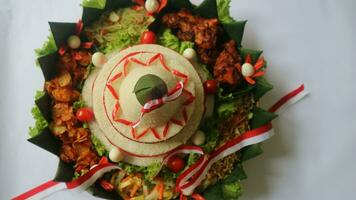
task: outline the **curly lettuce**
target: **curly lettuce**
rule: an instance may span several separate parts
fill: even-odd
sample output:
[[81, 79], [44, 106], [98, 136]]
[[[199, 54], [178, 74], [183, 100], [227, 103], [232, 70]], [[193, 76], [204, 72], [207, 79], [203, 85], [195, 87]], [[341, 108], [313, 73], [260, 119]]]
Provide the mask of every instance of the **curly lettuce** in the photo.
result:
[[137, 173], [141, 173], [144, 175], [144, 179], [149, 182], [151, 182], [158, 174], [161, 170], [162, 166], [161, 163], [154, 163], [148, 166], [139, 166], [133, 165], [126, 163], [121, 162], [120, 161], [119, 166], [123, 169], [129, 174]]
[[230, 6], [231, 0], [216, 0], [217, 6], [217, 12], [219, 20], [223, 23], [228, 23], [235, 22], [235, 21], [230, 15]]
[[86, 104], [84, 100], [79, 100], [74, 102], [73, 103], [72, 108], [75, 110], [77, 110], [81, 108], [86, 107]]
[[183, 53], [185, 49], [194, 47], [194, 43], [189, 41], [180, 41], [178, 37], [173, 34], [171, 29], [167, 28], [162, 31], [161, 31], [160, 35], [158, 39], [158, 44], [169, 48], [181, 54]]
[[[38, 106], [36, 105], [31, 109], [31, 113], [35, 121], [35, 122], [34, 126], [30, 127], [29, 128], [29, 135], [30, 137], [34, 137], [38, 135], [47, 127], [48, 127], [48, 123], [44, 117], [43, 116]], [[42, 97], [45, 93], [44, 91], [36, 91], [35, 98], [35, 100], [37, 100]]]
[[[50, 34], [47, 39], [43, 44], [42, 47], [35, 49], [35, 53], [37, 57], [41, 57], [55, 52], [56, 50], [57, 52], [57, 47], [55, 43], [54, 38], [52, 34]], [[36, 60], [36, 66], [39, 66], [38, 60]]]
[[94, 8], [100, 9], [104, 9], [106, 4], [106, 0], [83, 0], [81, 4], [81, 6], [85, 7]]
[[102, 143], [95, 135], [91, 134], [91, 140], [94, 147], [99, 156], [102, 156], [107, 154], [108, 153], [105, 147]]
[[47, 39], [43, 44], [41, 48], [35, 49], [35, 53], [37, 57], [45, 56], [46, 55], [50, 54], [56, 51], [57, 50], [57, 46], [56, 46], [54, 38], [52, 34], [50, 34]]

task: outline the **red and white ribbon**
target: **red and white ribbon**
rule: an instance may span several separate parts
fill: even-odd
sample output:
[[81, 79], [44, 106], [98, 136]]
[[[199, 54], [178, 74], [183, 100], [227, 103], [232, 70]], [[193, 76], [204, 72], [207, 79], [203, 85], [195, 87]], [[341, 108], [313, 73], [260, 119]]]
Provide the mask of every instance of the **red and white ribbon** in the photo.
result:
[[[273, 129], [271, 123], [258, 128], [248, 131], [241, 135], [229, 141], [220, 147], [210, 154], [202, 156], [198, 161], [187, 169], [177, 178], [176, 185], [177, 190], [179, 191], [184, 195], [192, 195], [196, 187], [200, 185], [212, 165], [219, 160], [236, 152], [247, 146], [265, 141], [266, 140], [273, 136]], [[289, 93], [283, 97], [272, 106], [269, 110], [271, 112], [280, 112], [304, 97], [308, 94], [304, 90], [304, 85], [301, 86]], [[177, 149], [177, 153], [183, 153], [181, 149]], [[176, 154], [174, 151], [169, 154]], [[189, 154], [193, 151], [188, 151]]]
[[272, 124], [268, 124], [261, 127], [247, 132], [229, 141], [210, 154], [209, 155], [205, 155], [198, 160], [198, 162], [190, 167], [179, 176], [176, 182], [176, 186], [179, 191], [185, 195], [191, 195], [196, 187], [200, 185], [201, 182], [205, 177], [210, 168], [215, 162], [240, 150], [244, 147], [254, 144], [262, 142], [268, 139], [273, 136]]
[[181, 81], [176, 84], [175, 88], [174, 88], [168, 92], [168, 94], [158, 99], [155, 99], [151, 100], [144, 104], [144, 105], [141, 110], [141, 113], [139, 119], [135, 122], [130, 125], [134, 128], [135, 128], [139, 125], [144, 115], [145, 114], [150, 112], [160, 107], [167, 102], [173, 101], [179, 97], [182, 93], [184, 88], [184, 83]]
[[43, 199], [57, 192], [62, 191], [66, 191], [83, 192], [93, 184], [94, 184], [96, 180], [103, 176], [107, 172], [117, 169], [121, 169], [117, 165], [110, 163], [103, 163], [105, 164], [100, 164], [94, 167], [88, 172], [82, 176], [77, 179], [70, 182], [63, 182], [49, 181], [14, 198], [11, 200], [21, 200], [30, 199], [34, 200], [39, 199]]

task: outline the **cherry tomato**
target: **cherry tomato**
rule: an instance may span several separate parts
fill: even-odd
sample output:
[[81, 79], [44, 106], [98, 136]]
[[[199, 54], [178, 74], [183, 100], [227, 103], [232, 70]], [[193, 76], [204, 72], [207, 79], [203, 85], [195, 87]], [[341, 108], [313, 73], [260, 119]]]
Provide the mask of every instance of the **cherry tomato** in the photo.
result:
[[216, 80], [208, 80], [204, 82], [204, 90], [206, 94], [215, 94], [218, 88], [218, 84]]
[[141, 44], [152, 44], [156, 43], [156, 36], [154, 32], [150, 31], [146, 31], [142, 33], [141, 38]]
[[172, 172], [177, 173], [182, 170], [185, 166], [185, 162], [181, 157], [177, 156], [172, 156], [172, 157], [168, 159], [167, 166]]
[[81, 108], [77, 110], [76, 115], [77, 119], [82, 122], [88, 122], [92, 120], [93, 120], [94, 116], [94, 114], [92, 110], [90, 108], [84, 107], [85, 108]]

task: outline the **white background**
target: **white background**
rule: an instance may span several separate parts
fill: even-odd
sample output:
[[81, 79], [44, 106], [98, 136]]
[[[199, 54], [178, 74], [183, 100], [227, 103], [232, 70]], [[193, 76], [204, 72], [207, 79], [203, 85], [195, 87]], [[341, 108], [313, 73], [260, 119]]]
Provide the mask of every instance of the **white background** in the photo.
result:
[[[262, 156], [248, 162], [244, 165], [250, 178], [243, 183], [245, 192], [244, 199], [278, 200], [355, 199], [356, 187], [356, 110], [356, 98], [356, 38], [356, 1], [350, 0], [268, 0], [232, 0], [232, 15], [238, 19], [248, 19], [243, 45], [246, 47], [263, 49], [269, 64], [267, 77], [275, 86], [274, 90], [263, 99], [266, 106], [270, 105], [282, 95], [303, 82], [311, 95], [282, 114], [274, 123], [277, 135], [263, 144], [265, 152]], [[33, 122], [30, 112], [33, 102], [34, 91], [42, 87], [43, 81], [41, 71], [35, 67], [33, 50], [41, 45], [48, 33], [47, 21], [77, 21], [82, 13], [78, 1], [68, 0], [0, 0], [0, 92], [1, 96], [0, 101], [0, 199], [8, 199], [52, 178], [56, 170], [57, 158], [26, 141], [28, 128]], [[59, 193], [49, 199], [91, 199], [88, 194]]]

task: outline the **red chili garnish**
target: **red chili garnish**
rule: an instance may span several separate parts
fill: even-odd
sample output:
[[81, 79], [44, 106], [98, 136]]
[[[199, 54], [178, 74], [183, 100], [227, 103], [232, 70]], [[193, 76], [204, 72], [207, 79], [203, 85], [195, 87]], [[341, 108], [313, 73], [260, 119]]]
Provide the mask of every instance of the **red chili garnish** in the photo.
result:
[[180, 196], [179, 200], [188, 200], [188, 198], [181, 193]]
[[160, 5], [157, 11], [158, 12], [159, 12], [164, 8], [167, 6], [168, 2], [168, 0], [161, 0], [160, 3]]
[[85, 166], [81, 165], [80, 164], [77, 168], [76, 166], [75, 172], [79, 172], [84, 169], [85, 169]]
[[64, 45], [60, 47], [58, 51], [59, 55], [63, 56], [67, 50], [67, 47]]
[[107, 157], [105, 156], [104, 156], [99, 160], [98, 164], [101, 165], [109, 163], [109, 161]]
[[191, 195], [192, 198], [196, 200], [205, 200], [205, 198], [199, 194], [197, 193], [193, 193], [195, 194]]
[[75, 51], [74, 53], [73, 51], [73, 56], [74, 60], [78, 61], [82, 59], [82, 57], [79, 53]]
[[81, 47], [85, 49], [89, 49], [93, 46], [93, 42], [82, 42]]
[[110, 183], [107, 181], [103, 179], [100, 179], [99, 182], [100, 186], [105, 190], [107, 191], [111, 191], [114, 190], [114, 186]]

